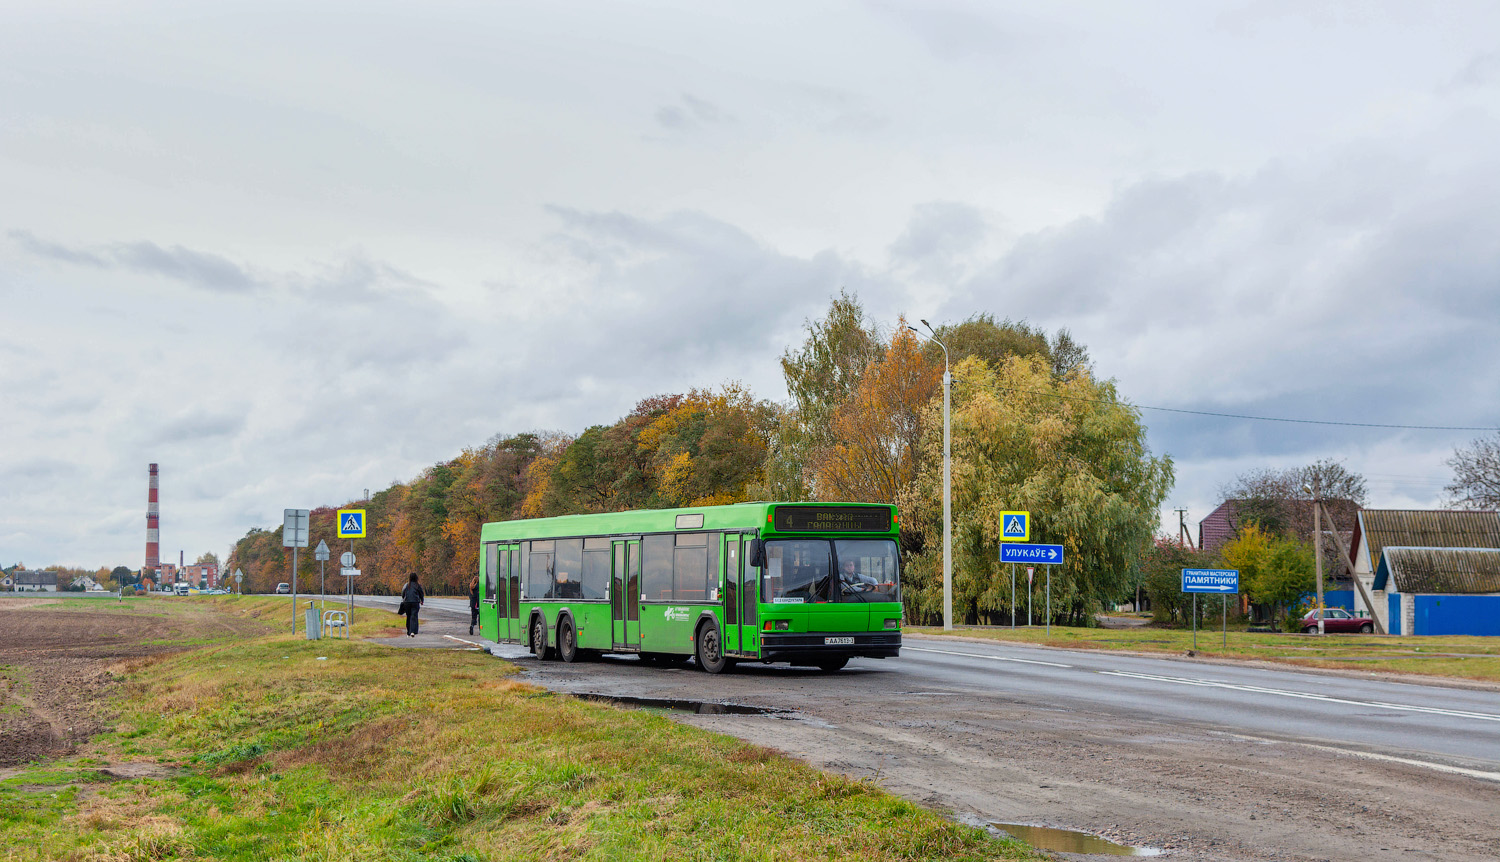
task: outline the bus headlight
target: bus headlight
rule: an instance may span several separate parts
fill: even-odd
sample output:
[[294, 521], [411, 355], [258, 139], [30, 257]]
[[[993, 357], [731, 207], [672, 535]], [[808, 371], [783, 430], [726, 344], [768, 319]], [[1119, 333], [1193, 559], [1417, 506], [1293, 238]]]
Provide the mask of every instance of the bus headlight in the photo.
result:
[[892, 619], [887, 618], [884, 622], [885, 629], [892, 630], [900, 628], [900, 618]]

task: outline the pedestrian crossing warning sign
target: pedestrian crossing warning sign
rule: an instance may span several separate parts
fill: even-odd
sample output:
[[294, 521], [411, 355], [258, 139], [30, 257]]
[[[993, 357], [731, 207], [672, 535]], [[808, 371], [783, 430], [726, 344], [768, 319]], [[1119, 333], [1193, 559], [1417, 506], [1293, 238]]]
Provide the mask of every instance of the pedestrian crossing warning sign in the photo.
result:
[[1000, 540], [1004, 542], [1010, 541], [1023, 542], [1030, 542], [1030, 520], [1028, 511], [1001, 511], [1001, 527]]
[[360, 538], [366, 536], [366, 511], [362, 509], [337, 510], [338, 528], [338, 538]]

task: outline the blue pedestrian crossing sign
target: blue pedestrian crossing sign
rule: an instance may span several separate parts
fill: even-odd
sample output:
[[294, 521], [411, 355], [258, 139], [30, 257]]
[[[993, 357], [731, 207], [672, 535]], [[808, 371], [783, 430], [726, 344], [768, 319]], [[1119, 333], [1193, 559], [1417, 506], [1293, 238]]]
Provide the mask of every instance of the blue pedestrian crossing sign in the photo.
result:
[[337, 510], [338, 538], [360, 538], [366, 536], [366, 510], [360, 509]]
[[1028, 542], [1030, 535], [1030, 520], [1028, 511], [1004, 511], [1000, 512], [1001, 520], [1000, 541], [1005, 542]]

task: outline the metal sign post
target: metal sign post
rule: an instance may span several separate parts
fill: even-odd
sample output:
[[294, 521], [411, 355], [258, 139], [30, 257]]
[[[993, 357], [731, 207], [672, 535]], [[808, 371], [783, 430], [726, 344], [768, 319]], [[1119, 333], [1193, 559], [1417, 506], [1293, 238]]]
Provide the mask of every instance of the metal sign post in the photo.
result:
[[[1001, 562], [1011, 562], [1011, 628], [1015, 629], [1016, 615], [1016, 599], [1015, 592], [1016, 584], [1015, 557], [1007, 560], [1006, 551], [1008, 542], [1029, 542], [1031, 521], [1029, 511], [1000, 511], [1000, 524]], [[1030, 624], [1030, 580], [1028, 580], [1028, 627]]]
[[310, 509], [284, 509], [283, 546], [293, 548], [292, 580], [292, 633], [295, 634], [297, 610], [298, 568], [299, 563], [298, 554], [299, 549], [308, 546]]
[[1052, 566], [1049, 564], [1046, 568], [1046, 632], [1050, 637], [1050, 574]]
[[352, 622], [352, 613], [353, 609], [352, 592], [353, 578], [361, 574], [360, 570], [355, 568], [356, 558], [352, 550], [342, 554], [340, 559], [341, 565], [340, 573], [346, 580], [348, 595], [348, 613], [345, 624], [346, 633]]
[[1183, 568], [1181, 572], [1181, 591], [1193, 594], [1193, 647], [1197, 648], [1196, 630], [1197, 616], [1197, 595], [1201, 593], [1219, 593], [1223, 598], [1222, 618], [1223, 632], [1223, 643], [1227, 648], [1227, 594], [1239, 593], [1239, 571], [1223, 569], [1191, 569]]
[[243, 574], [242, 570], [237, 568], [234, 574], [234, 580], [236, 584], [236, 594], [242, 595], [242, 590]]
[[1016, 611], [1016, 598], [1015, 594], [1016, 584], [1016, 567], [1015, 563], [1010, 563], [1011, 581], [1011, 629], [1015, 629]]
[[320, 608], [320, 613], [326, 610], [326, 581], [324, 571], [325, 562], [330, 558], [330, 552], [325, 541], [320, 540], [319, 544], [315, 550], [315, 557], [319, 563], [320, 575], [320, 592], [319, 596]]
[[1032, 590], [1034, 570], [1033, 566], [1027, 566], [1028, 594], [1028, 607], [1027, 624], [1028, 628], [1033, 625], [1032, 616]]

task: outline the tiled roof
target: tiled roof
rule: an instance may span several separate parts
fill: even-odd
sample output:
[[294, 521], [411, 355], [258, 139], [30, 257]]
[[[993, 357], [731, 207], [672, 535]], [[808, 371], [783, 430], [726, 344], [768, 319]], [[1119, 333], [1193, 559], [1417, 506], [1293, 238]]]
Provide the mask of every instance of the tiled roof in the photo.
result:
[[1373, 584], [1373, 589], [1405, 593], [1472, 594], [1500, 593], [1500, 548], [1485, 548], [1385, 547]]
[[1364, 509], [1359, 514], [1359, 527], [1368, 545], [1371, 563], [1379, 564], [1384, 547], [1444, 548], [1500, 548], [1500, 513], [1491, 511], [1385, 510]]

